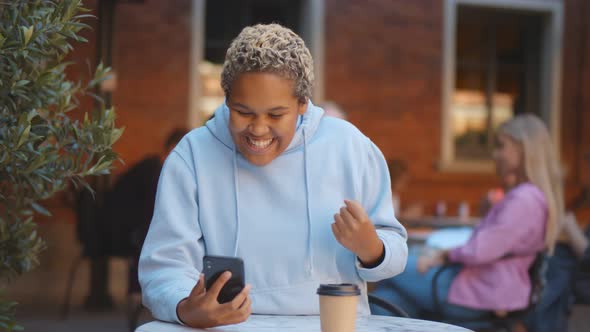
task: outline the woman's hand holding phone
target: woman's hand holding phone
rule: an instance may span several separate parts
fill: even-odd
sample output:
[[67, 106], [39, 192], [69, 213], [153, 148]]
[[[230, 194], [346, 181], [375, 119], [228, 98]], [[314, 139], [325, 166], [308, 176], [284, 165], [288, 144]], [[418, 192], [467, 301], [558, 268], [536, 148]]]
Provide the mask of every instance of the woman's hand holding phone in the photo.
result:
[[251, 300], [249, 296], [250, 285], [246, 285], [242, 290], [232, 301], [221, 304], [216, 301], [222, 288], [231, 277], [231, 273], [227, 270], [218, 278], [208, 290], [205, 289], [205, 276], [201, 274], [198, 282], [191, 292], [189, 296], [178, 303], [177, 308], [177, 314], [180, 320], [188, 326], [198, 328], [206, 328], [224, 325], [235, 324], [245, 321], [251, 315]]

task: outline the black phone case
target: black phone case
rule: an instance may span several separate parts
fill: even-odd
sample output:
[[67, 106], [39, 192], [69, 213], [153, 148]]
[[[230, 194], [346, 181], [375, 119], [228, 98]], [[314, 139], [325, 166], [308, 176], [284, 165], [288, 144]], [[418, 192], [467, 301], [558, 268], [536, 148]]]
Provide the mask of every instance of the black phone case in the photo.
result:
[[245, 287], [244, 276], [244, 269], [243, 260], [237, 257], [221, 256], [212, 256], [206, 255], [203, 259], [203, 272], [205, 276], [205, 287], [208, 290], [222, 273], [226, 271], [231, 271], [232, 275], [222, 289], [217, 299], [219, 303], [225, 303], [230, 301]]

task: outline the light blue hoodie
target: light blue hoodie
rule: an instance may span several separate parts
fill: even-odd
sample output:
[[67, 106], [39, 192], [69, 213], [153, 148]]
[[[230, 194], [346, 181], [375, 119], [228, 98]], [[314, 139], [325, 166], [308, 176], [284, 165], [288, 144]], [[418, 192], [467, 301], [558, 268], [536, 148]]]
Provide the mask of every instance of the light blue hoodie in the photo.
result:
[[[166, 160], [159, 181], [154, 213], [139, 263], [139, 277], [143, 294], [143, 301], [157, 319], [179, 322], [176, 312], [177, 304], [188, 295], [198, 281], [204, 255], [236, 255], [244, 259], [246, 283], [253, 285], [250, 292], [253, 314], [319, 314], [319, 304], [316, 290], [320, 283], [355, 283], [362, 291], [358, 310], [361, 315], [369, 314], [365, 281], [376, 281], [392, 277], [403, 271], [407, 258], [406, 232], [394, 216], [389, 174], [384, 157], [376, 146], [354, 126], [343, 120], [324, 116], [324, 111], [310, 102], [291, 143], [285, 151], [269, 164], [261, 167], [249, 163], [236, 149], [228, 128], [229, 111], [225, 104], [218, 108], [213, 119], [186, 135]], [[385, 257], [381, 264], [371, 269], [363, 268], [354, 254], [337, 242], [331, 230], [334, 216], [344, 204], [344, 198], [360, 202], [377, 228], [377, 232], [385, 247]]]

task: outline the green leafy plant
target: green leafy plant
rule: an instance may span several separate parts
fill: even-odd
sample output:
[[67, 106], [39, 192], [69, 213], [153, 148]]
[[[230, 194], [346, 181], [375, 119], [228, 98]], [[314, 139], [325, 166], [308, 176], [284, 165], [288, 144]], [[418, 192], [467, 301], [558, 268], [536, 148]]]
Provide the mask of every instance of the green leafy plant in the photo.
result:
[[[111, 148], [121, 135], [124, 129], [115, 127], [115, 110], [105, 108], [103, 103], [90, 112], [82, 112], [79, 108], [79, 97], [88, 96], [101, 100], [92, 92], [109, 74], [109, 69], [99, 65], [91, 79], [85, 84], [68, 80], [65, 73], [66, 67], [73, 63], [65, 61], [66, 55], [73, 50], [71, 42], [87, 42], [78, 32], [89, 27], [82, 20], [93, 16], [81, 13], [87, 12], [80, 0], [0, 0], [0, 278], [5, 283], [39, 265], [38, 256], [45, 246], [37, 234], [34, 220], [35, 212], [50, 215], [40, 202], [51, 197], [71, 183], [76, 186], [88, 186], [84, 177], [108, 173], [117, 157]], [[0, 299], [0, 329], [14, 330], [16, 326], [13, 319], [15, 304], [5, 299]]]

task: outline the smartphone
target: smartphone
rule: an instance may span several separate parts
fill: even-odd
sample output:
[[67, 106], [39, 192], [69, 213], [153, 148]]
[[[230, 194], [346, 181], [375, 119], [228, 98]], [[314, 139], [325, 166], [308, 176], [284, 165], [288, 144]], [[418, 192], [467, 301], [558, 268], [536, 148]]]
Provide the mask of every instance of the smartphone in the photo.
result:
[[205, 276], [205, 286], [208, 291], [210, 288], [221, 274], [226, 271], [230, 271], [232, 275], [223, 287], [217, 299], [219, 303], [225, 303], [231, 301], [245, 286], [244, 267], [243, 260], [237, 257], [223, 256], [216, 256], [206, 255], [203, 259], [203, 272]]

